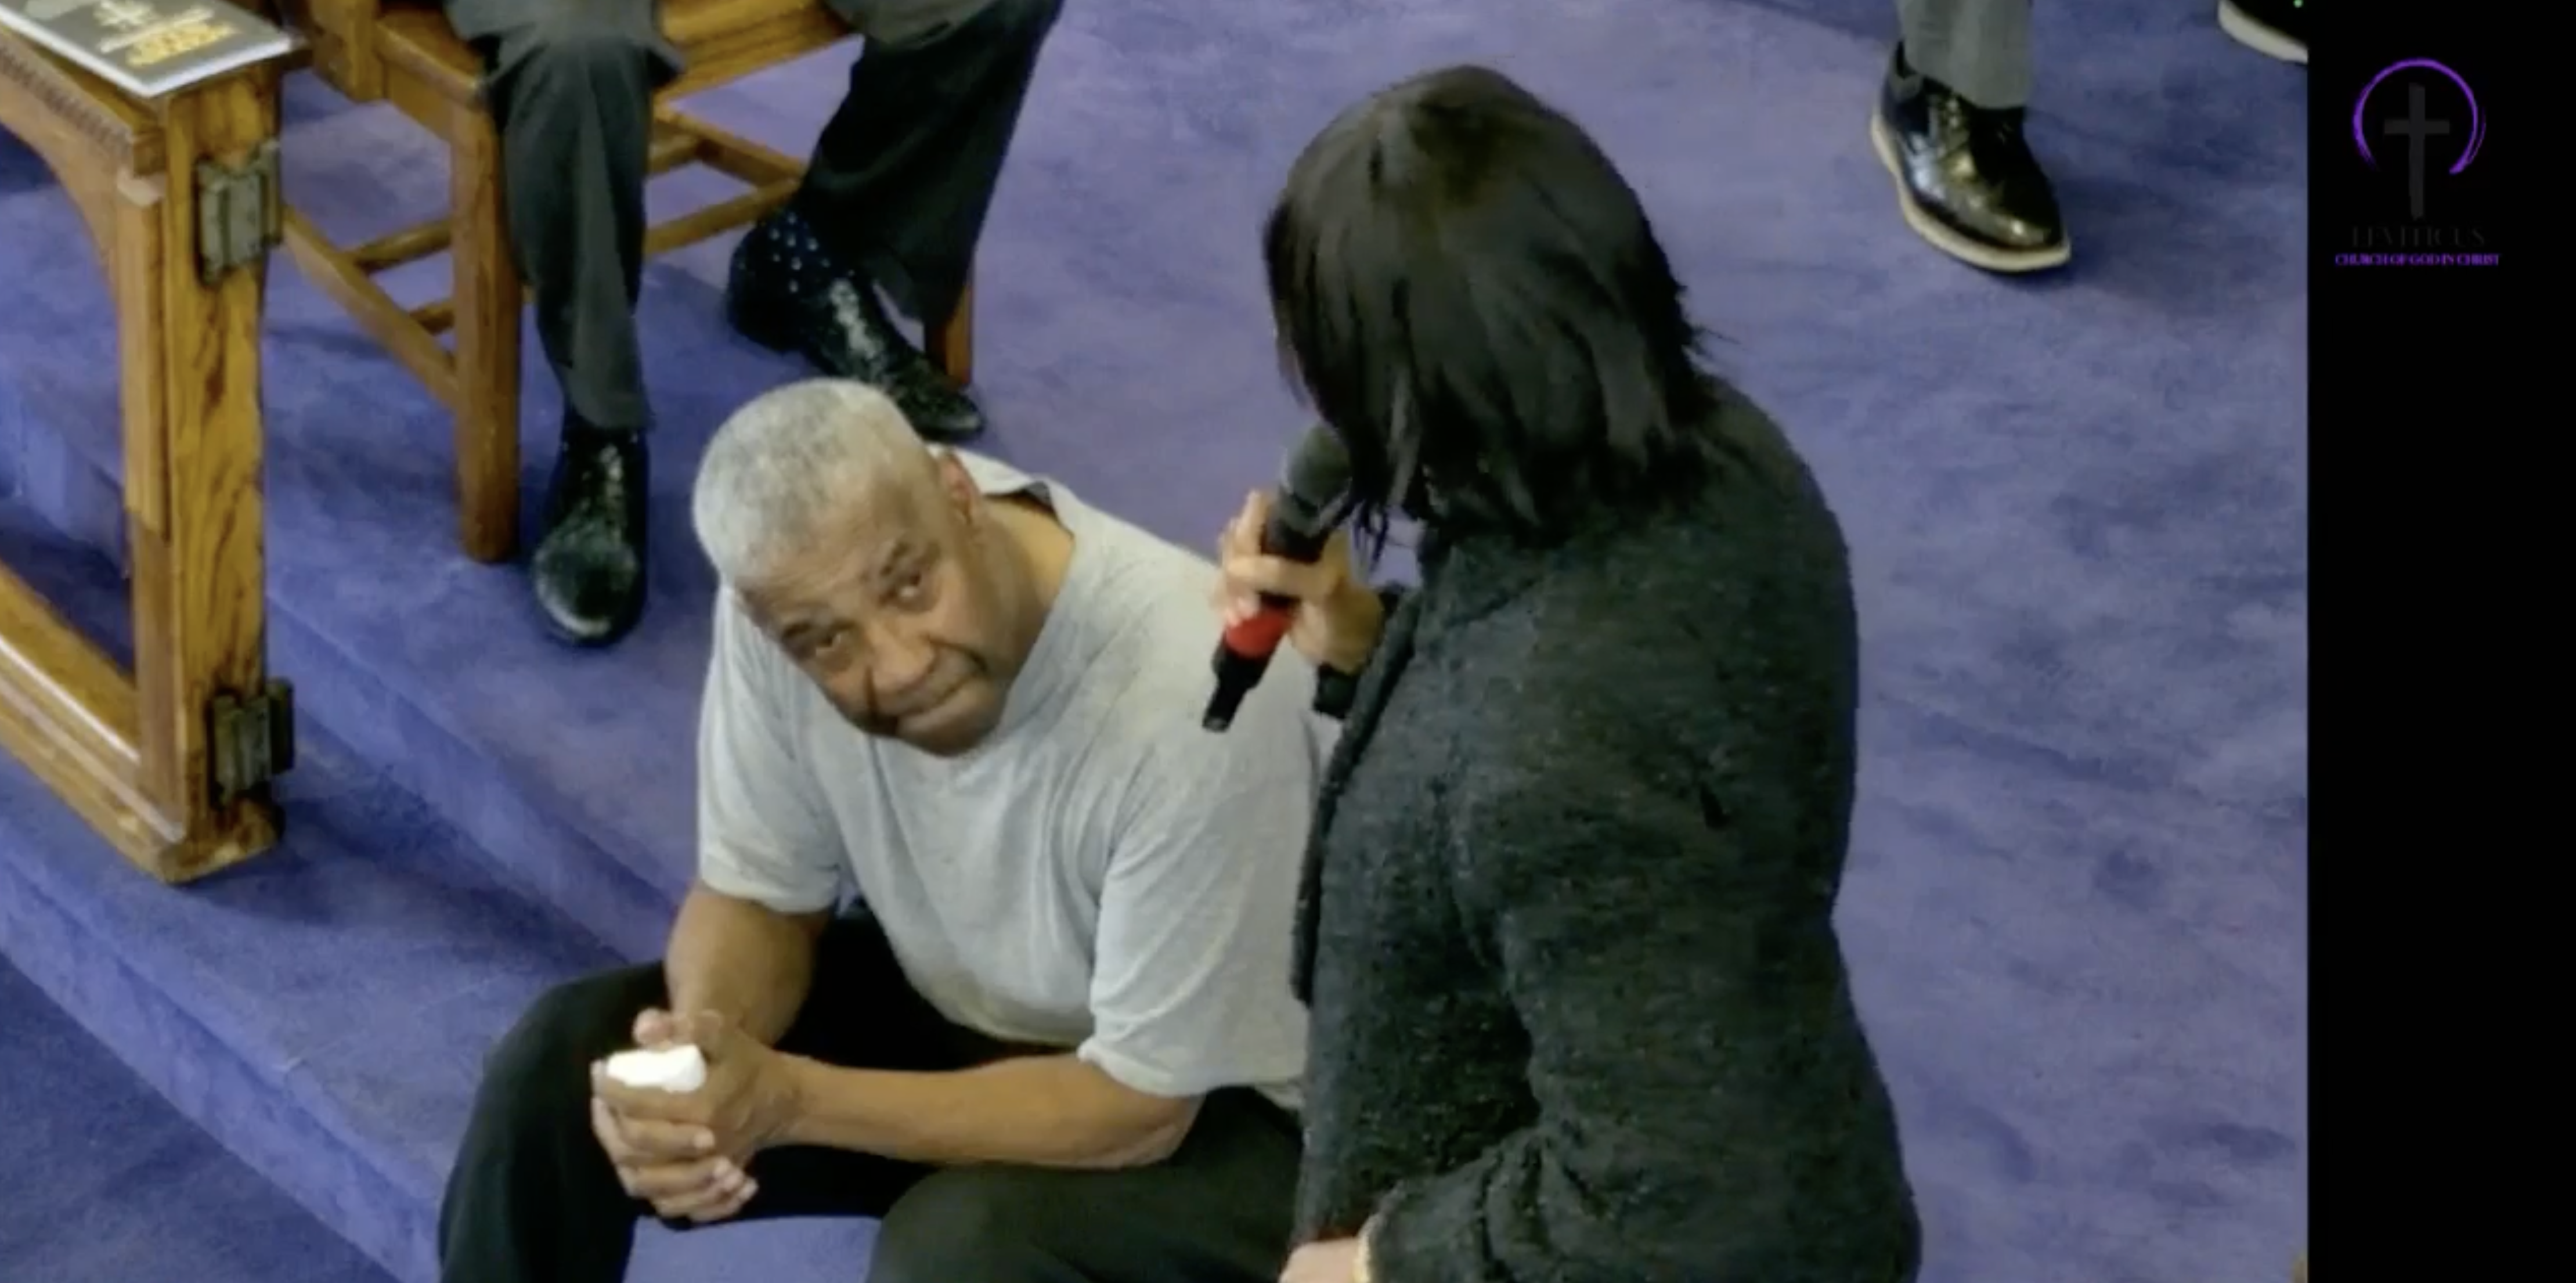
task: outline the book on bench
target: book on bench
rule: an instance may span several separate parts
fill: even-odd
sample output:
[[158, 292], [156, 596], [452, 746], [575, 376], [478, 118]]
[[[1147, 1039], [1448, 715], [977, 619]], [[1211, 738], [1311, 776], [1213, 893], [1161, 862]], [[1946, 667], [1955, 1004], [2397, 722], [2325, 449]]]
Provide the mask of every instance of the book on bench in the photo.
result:
[[0, 26], [104, 79], [138, 99], [151, 100], [238, 69], [287, 54], [298, 46], [296, 38], [275, 24], [224, 0], [0, 0]]

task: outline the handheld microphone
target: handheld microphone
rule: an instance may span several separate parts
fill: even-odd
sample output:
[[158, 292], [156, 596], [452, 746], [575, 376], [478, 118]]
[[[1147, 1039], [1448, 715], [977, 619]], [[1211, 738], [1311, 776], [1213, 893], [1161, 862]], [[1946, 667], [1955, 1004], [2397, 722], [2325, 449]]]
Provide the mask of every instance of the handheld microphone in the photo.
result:
[[[1341, 441], [1328, 427], [1317, 425], [1309, 430], [1287, 462], [1259, 542], [1265, 554], [1300, 563], [1316, 562], [1349, 512], [1350, 461]], [[1225, 630], [1212, 658], [1216, 684], [1203, 718], [1203, 726], [1211, 732], [1227, 731], [1244, 698], [1261, 681], [1276, 650], [1293, 623], [1297, 604], [1293, 599], [1264, 594], [1260, 611]]]

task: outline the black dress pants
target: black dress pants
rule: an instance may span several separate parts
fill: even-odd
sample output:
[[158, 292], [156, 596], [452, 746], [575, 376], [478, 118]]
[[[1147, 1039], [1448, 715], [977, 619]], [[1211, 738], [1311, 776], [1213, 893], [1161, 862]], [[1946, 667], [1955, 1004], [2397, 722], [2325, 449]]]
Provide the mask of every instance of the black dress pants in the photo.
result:
[[[737, 1234], [736, 1222], [813, 1214], [882, 1217], [868, 1283], [1274, 1283], [1286, 1256], [1301, 1141], [1295, 1116], [1249, 1089], [1212, 1094], [1180, 1149], [1161, 1164], [1117, 1171], [1072, 1171], [1003, 1166], [934, 1169], [846, 1151], [791, 1147], [762, 1152], [748, 1164], [760, 1192], [734, 1220], [688, 1232]], [[590, 1127], [588, 1066], [628, 1045], [636, 1014], [668, 1001], [662, 970], [649, 966], [611, 972], [560, 987], [539, 1000], [493, 1052], [442, 1207], [440, 1245], [443, 1283], [617, 1283], [625, 1277], [636, 1224], [652, 1210], [625, 1193]], [[1023, 1052], [946, 1023], [908, 986], [874, 923], [856, 916], [835, 922], [823, 935], [812, 992], [779, 1049], [845, 1066], [917, 1071], [952, 1070]]]
[[[681, 69], [677, 52], [660, 33], [658, 0], [444, 0], [453, 26], [485, 54], [484, 93], [500, 132], [506, 223], [516, 263], [534, 301], [539, 340], [573, 411], [596, 429], [642, 429], [649, 421], [634, 310], [644, 261], [645, 195], [654, 92]], [[794, 206], [838, 257], [882, 289], [900, 310], [928, 324], [948, 315], [961, 294], [1041, 49], [1063, 0], [829, 0], [866, 42], [841, 104], [822, 132]]]

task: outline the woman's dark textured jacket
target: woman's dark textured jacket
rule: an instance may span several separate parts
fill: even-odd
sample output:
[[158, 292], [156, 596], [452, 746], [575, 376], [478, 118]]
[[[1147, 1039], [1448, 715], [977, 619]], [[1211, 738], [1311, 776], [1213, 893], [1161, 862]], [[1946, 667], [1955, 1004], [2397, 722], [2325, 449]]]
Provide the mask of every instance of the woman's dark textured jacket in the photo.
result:
[[1736, 403], [1719, 417], [1735, 456], [1691, 512], [1639, 517], [1542, 552], [1478, 537], [1425, 547], [1423, 586], [1404, 595], [1360, 684], [1320, 800], [1302, 910], [1298, 985], [1314, 1017], [1299, 1241], [1353, 1235], [1371, 1220], [1375, 1279], [1391, 1283], [1904, 1283], [1914, 1277], [1920, 1237], [1888, 1095], [1855, 1013], [1831, 917], [1846, 856], [1855, 775], [1856, 631], [1848, 565], [1838, 525], [1794, 451], [1761, 412]]

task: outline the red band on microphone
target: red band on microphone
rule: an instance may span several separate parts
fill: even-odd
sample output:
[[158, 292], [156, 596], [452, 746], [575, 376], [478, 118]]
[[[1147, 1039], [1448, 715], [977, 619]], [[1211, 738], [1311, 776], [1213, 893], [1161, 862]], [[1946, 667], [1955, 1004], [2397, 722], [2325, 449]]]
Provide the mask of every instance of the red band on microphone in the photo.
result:
[[1237, 655], [1257, 658], [1271, 656], [1294, 623], [1293, 609], [1265, 608], [1250, 617], [1225, 629], [1222, 640], [1226, 648]]

